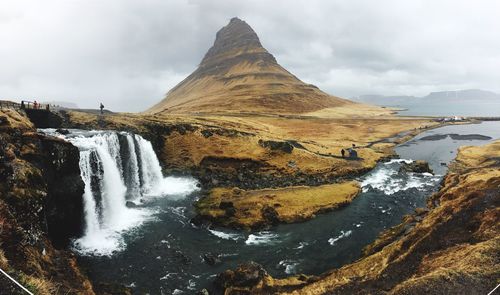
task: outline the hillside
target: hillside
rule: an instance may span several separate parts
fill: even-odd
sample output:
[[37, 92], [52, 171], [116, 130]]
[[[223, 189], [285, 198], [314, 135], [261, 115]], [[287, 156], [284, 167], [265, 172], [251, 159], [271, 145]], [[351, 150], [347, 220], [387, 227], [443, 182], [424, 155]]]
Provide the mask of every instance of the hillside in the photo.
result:
[[[363, 257], [351, 264], [346, 265], [317, 277], [301, 275], [282, 279], [274, 279], [256, 263], [242, 265], [234, 271], [228, 270], [218, 277], [217, 284], [224, 290], [224, 294], [486, 294], [493, 289], [498, 282], [499, 274], [499, 225], [500, 215], [498, 210], [500, 177], [499, 167], [500, 141], [480, 147], [462, 147], [443, 183], [442, 189], [428, 200], [428, 209], [419, 208], [414, 215], [407, 215], [400, 224], [383, 232], [375, 242], [365, 248]], [[241, 279], [251, 277], [247, 274], [256, 274], [249, 280]]]
[[322, 109], [350, 105], [358, 105], [350, 101], [329, 95], [320, 90], [316, 86], [304, 83], [277, 63], [276, 59], [262, 45], [256, 33], [247, 23], [237, 18], [233, 18], [230, 22], [217, 33], [215, 41], [204, 57], [199, 66], [195, 71], [167, 93], [165, 98], [146, 112], [151, 113], [159, 113], [163, 112], [178, 113], [260, 113], [298, 114], [317, 111]]

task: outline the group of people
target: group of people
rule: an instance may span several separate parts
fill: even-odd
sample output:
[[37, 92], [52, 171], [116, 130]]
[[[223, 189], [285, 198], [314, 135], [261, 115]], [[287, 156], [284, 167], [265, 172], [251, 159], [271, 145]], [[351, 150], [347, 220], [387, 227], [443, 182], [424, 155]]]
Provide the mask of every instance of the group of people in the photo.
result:
[[[41, 109], [43, 105], [35, 100], [34, 101], [32, 105], [32, 109]], [[25, 101], [21, 101], [21, 109], [26, 109], [26, 106]], [[46, 104], [45, 107], [46, 110], [50, 110], [50, 104]], [[28, 109], [29, 107], [29, 103], [31, 102], [28, 102]]]
[[[40, 109], [42, 108], [42, 104], [37, 102], [35, 99], [32, 104], [32, 109]], [[100, 104], [100, 111], [101, 115], [104, 114], [104, 106], [101, 102]], [[22, 101], [21, 102], [21, 109], [26, 109], [26, 105], [24, 100]], [[46, 104], [45, 108], [46, 110], [50, 110], [50, 104]], [[28, 109], [29, 107], [30, 102], [28, 100]]]

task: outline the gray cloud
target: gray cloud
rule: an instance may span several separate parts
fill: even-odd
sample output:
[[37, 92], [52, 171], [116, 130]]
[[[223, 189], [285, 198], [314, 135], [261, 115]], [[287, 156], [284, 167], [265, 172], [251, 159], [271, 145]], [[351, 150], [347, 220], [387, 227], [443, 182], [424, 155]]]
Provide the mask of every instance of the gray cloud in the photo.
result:
[[312, 83], [332, 94], [347, 97], [370, 93], [393, 95], [399, 94], [424, 95], [431, 91], [472, 88], [480, 88], [500, 92], [500, 40], [495, 32], [500, 26], [500, 3], [496, 1], [376, 1], [330, 1], [256, 0], [250, 1], [208, 0], [119, 0], [111, 1], [89, 0], [49, 0], [45, 1], [3, 0], [0, 4], [0, 98], [30, 98], [71, 101], [82, 107], [96, 107], [100, 100], [111, 109], [121, 111], [141, 111], [160, 100], [166, 92], [194, 69], [213, 42], [217, 30], [235, 16], [245, 19], [257, 32], [263, 44], [283, 66], [308, 83]]

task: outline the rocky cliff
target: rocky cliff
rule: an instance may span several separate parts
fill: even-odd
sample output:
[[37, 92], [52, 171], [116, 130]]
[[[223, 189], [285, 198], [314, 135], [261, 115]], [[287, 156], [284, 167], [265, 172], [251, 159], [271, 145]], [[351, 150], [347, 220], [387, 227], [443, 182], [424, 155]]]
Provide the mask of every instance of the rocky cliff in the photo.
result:
[[442, 189], [428, 200], [428, 209], [420, 209], [413, 215], [405, 217], [402, 223], [381, 234], [378, 240], [364, 249], [364, 258], [318, 277], [297, 276], [284, 279], [273, 279], [259, 266], [255, 264], [242, 265], [238, 269], [221, 274], [215, 283], [223, 294], [486, 294], [496, 286], [500, 277], [500, 208], [500, 140], [492, 144], [481, 147], [465, 147], [461, 149], [450, 171], [444, 179]]
[[[71, 238], [79, 236], [82, 230], [82, 197], [84, 185], [80, 177], [78, 149], [67, 142], [39, 134], [24, 113], [13, 110], [2, 110], [0, 114], [0, 267], [27, 287], [36, 294], [93, 294], [91, 284], [76, 266], [76, 261], [72, 254], [64, 249]], [[3, 278], [0, 282], [0, 289], [16, 294], [19, 289]]]
[[304, 113], [327, 108], [345, 105], [357, 105], [349, 101], [329, 95], [319, 90], [316, 86], [304, 83], [277, 63], [276, 59], [262, 45], [255, 31], [245, 22], [237, 18], [233, 18], [230, 22], [217, 33], [215, 41], [204, 57], [199, 66], [195, 71], [171, 90], [162, 101], [147, 111], [151, 113], [167, 112], [182, 113], [192, 113], [196, 112], [213, 113]]

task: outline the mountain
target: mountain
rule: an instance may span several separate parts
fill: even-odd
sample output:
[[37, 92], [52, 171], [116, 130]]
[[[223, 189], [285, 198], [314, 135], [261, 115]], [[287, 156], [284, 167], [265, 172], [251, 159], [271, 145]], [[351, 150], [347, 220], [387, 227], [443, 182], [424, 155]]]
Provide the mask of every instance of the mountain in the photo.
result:
[[409, 103], [409, 102], [414, 101], [419, 98], [418, 97], [410, 96], [395, 96], [373, 95], [361, 95], [361, 96], [354, 98], [353, 99], [360, 102], [378, 105], [385, 106], [396, 106]]
[[356, 101], [384, 106], [408, 106], [414, 104], [452, 103], [456, 102], [483, 103], [500, 103], [500, 94], [488, 91], [477, 89], [469, 89], [465, 90], [432, 92], [427, 95], [422, 97], [408, 96], [394, 96], [372, 95], [362, 95], [354, 99], [357, 100]]
[[293, 114], [317, 111], [323, 109], [353, 104], [358, 105], [350, 101], [327, 94], [313, 85], [304, 83], [295, 76], [279, 65], [274, 56], [263, 47], [256, 33], [246, 22], [233, 17], [228, 24], [217, 32], [215, 42], [205, 55], [197, 69], [190, 75], [168, 92], [166, 98], [145, 112], [152, 113], [168, 112], [173, 113], [191, 113], [195, 112], [218, 113], [266, 113]]
[[433, 92], [422, 98], [428, 100], [445, 100], [449, 101], [466, 100], [480, 101], [495, 100], [500, 100], [500, 94], [494, 93], [494, 92], [477, 89], [466, 89], [468, 90], [449, 91]]

